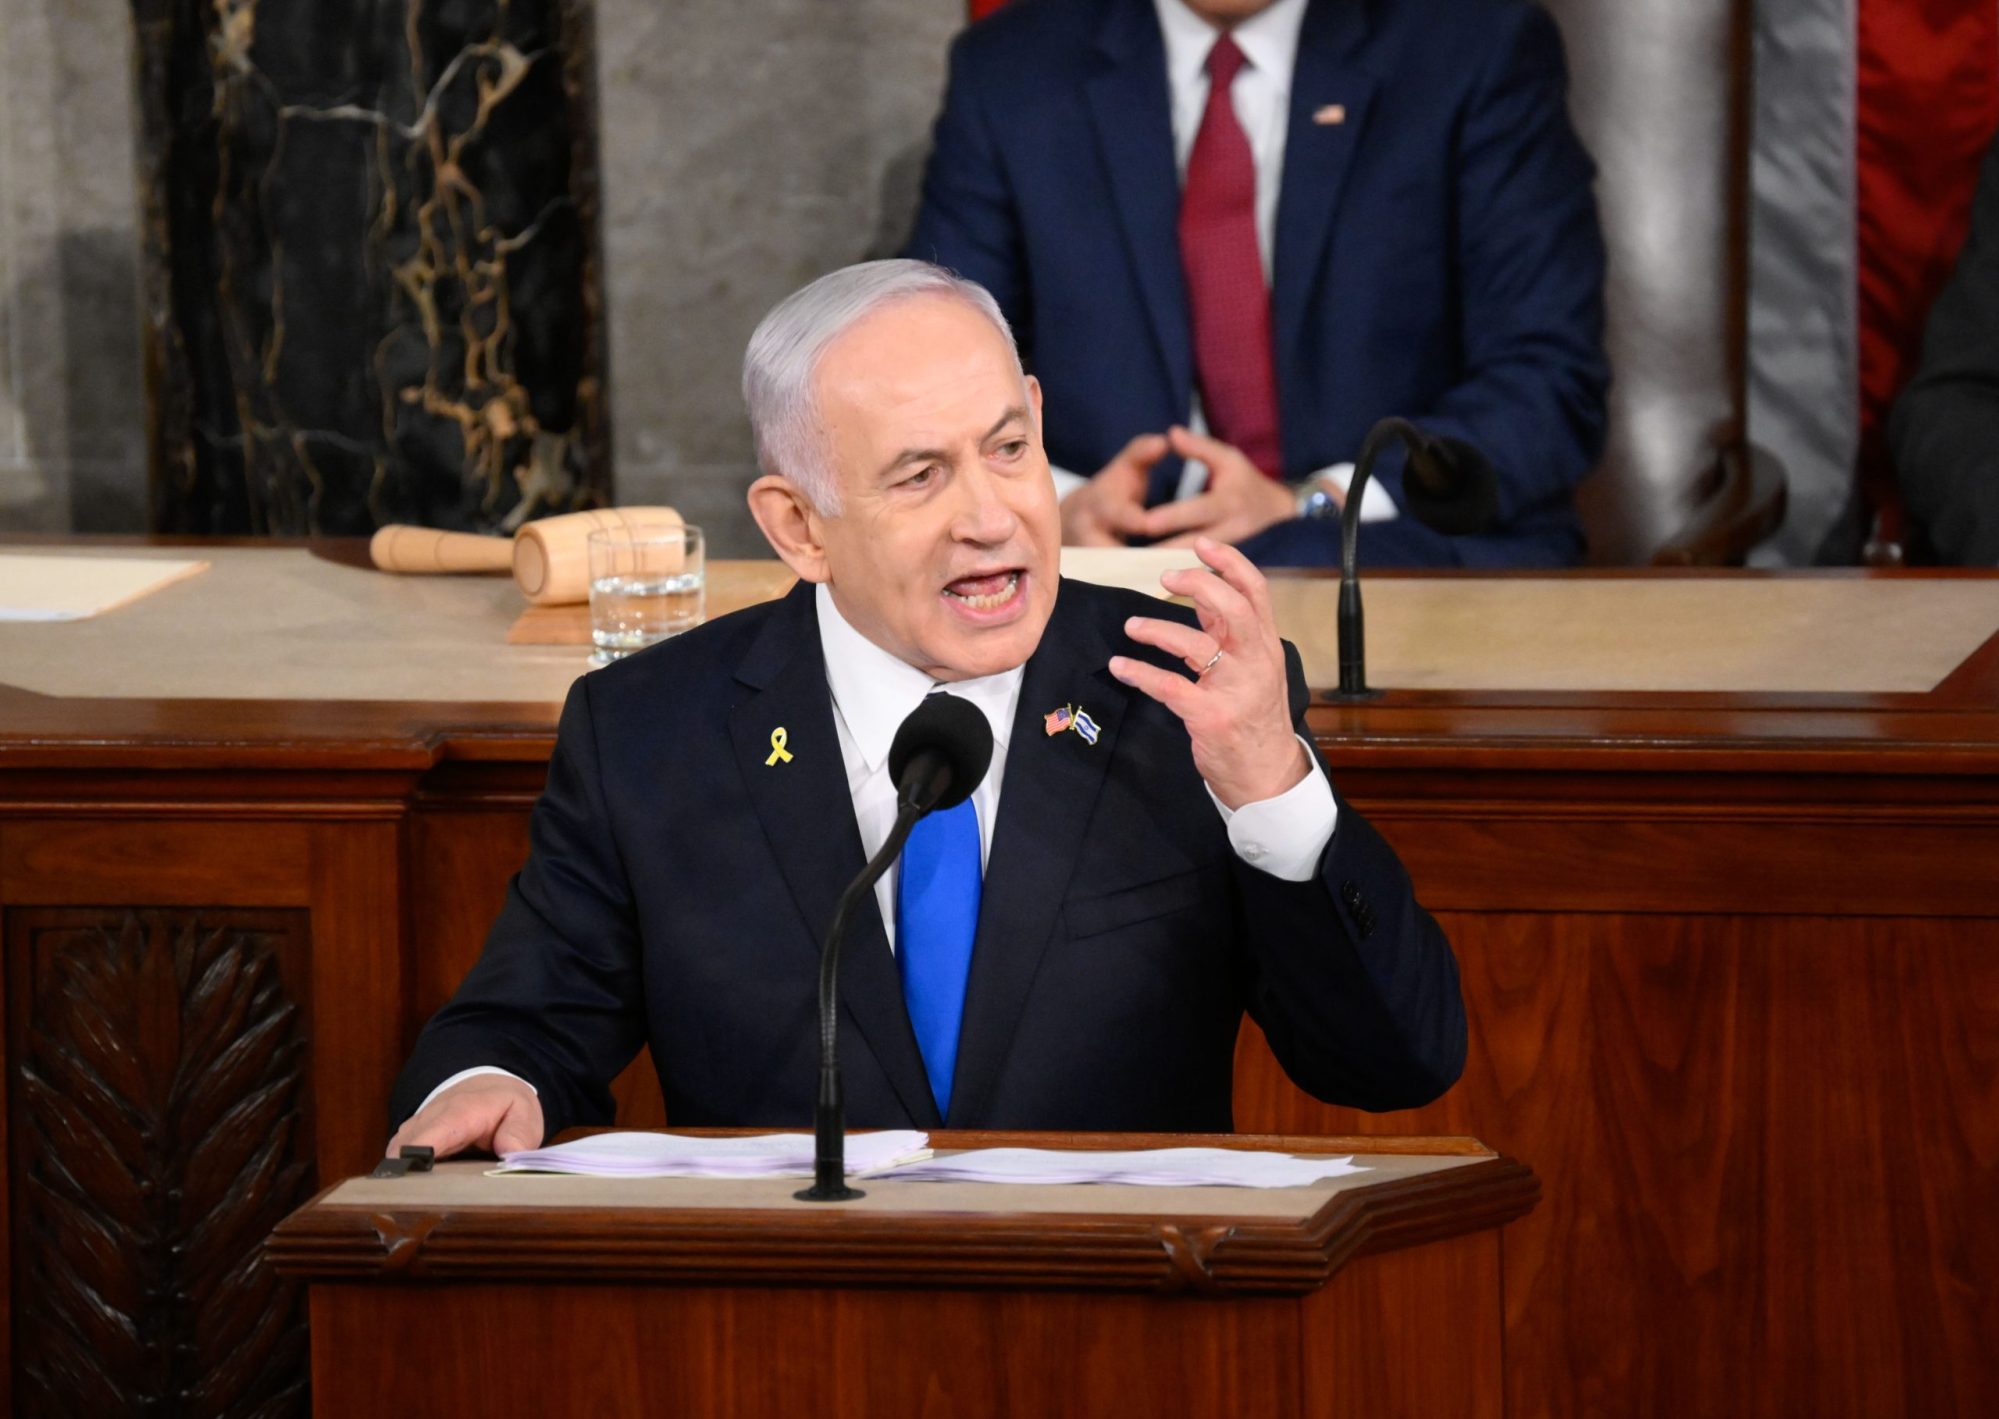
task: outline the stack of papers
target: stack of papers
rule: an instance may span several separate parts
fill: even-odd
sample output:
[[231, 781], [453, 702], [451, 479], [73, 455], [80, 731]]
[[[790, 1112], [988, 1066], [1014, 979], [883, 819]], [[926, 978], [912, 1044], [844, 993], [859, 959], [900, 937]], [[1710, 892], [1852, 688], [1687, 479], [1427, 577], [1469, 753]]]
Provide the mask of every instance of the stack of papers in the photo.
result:
[[[656, 1132], [617, 1132], [594, 1135], [559, 1145], [504, 1154], [495, 1173], [546, 1172], [601, 1177], [691, 1177], [737, 1179], [809, 1177], [814, 1173], [815, 1139], [811, 1133], [785, 1133], [726, 1138], [696, 1137]], [[927, 1156], [928, 1136], [921, 1131], [887, 1131], [848, 1134], [845, 1144], [845, 1164], [848, 1174], [877, 1171]]]
[[1278, 1153], [1190, 1147], [1133, 1151], [1080, 1151], [1015, 1148], [976, 1150], [931, 1158], [891, 1169], [885, 1176], [894, 1180], [984, 1182], [1019, 1184], [1118, 1184], [1171, 1187], [1226, 1186], [1257, 1188], [1301, 1187], [1323, 1180], [1368, 1171], [1352, 1162], [1352, 1156], [1297, 1156]]

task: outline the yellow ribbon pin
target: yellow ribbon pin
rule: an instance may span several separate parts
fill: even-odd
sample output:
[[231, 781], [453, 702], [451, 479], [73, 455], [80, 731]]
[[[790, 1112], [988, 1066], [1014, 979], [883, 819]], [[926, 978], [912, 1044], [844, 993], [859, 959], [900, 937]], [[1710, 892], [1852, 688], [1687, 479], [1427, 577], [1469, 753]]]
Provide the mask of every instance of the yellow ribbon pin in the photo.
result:
[[779, 726], [772, 731], [770, 741], [773, 753], [765, 760], [766, 766], [774, 766], [781, 762], [791, 762], [794, 756], [786, 748], [788, 736], [786, 728]]

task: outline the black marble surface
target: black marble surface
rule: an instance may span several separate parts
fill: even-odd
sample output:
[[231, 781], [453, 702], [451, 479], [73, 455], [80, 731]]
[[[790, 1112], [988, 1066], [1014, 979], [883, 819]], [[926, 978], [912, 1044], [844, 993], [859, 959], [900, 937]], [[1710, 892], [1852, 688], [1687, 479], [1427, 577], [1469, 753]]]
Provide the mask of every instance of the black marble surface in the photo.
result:
[[136, 0], [154, 530], [192, 533], [355, 534], [392, 521], [483, 531], [509, 530], [525, 518], [611, 500], [598, 225], [593, 39], [586, 0]]

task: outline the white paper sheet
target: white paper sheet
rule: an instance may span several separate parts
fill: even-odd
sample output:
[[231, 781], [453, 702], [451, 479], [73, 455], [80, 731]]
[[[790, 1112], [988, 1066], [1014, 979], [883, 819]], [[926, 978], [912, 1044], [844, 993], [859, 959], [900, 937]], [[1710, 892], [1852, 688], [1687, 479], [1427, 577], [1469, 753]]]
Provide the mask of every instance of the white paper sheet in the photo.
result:
[[[814, 1172], [815, 1140], [811, 1133], [781, 1133], [729, 1138], [694, 1137], [660, 1132], [617, 1132], [593, 1135], [564, 1144], [505, 1154], [492, 1173], [548, 1172], [603, 1177], [698, 1177], [715, 1178], [810, 1177]], [[871, 1171], [927, 1156], [928, 1135], [919, 1131], [848, 1133], [845, 1146], [847, 1173]]]
[[1171, 1187], [1208, 1186], [1275, 1188], [1307, 1186], [1317, 1181], [1368, 1171], [1352, 1162], [1352, 1156], [1297, 1156], [1278, 1153], [1192, 1147], [1129, 1151], [1081, 1151], [1010, 1148], [966, 1151], [893, 1167], [878, 1175], [892, 1180], [993, 1182], [1032, 1185], [1064, 1185], [1098, 1183]]
[[168, 584], [206, 570], [207, 561], [120, 557], [35, 555], [0, 551], [0, 621], [65, 621], [85, 619], [129, 603]]

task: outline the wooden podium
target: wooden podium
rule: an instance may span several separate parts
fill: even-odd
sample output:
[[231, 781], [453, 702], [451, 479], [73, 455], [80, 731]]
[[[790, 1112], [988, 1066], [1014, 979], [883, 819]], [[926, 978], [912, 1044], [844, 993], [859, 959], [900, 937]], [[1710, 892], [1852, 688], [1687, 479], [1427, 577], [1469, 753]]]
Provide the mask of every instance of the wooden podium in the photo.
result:
[[1533, 1208], [1540, 1187], [1531, 1170], [1468, 1139], [1127, 1136], [938, 1133], [932, 1146], [1142, 1147], [1197, 1144], [1353, 1155], [1368, 1171], [1297, 1189], [1006, 1186], [869, 1180], [865, 1199], [836, 1206], [795, 1202], [796, 1180], [725, 1182], [488, 1175], [480, 1162], [442, 1163], [434, 1173], [339, 1183], [290, 1216], [266, 1243], [278, 1272], [310, 1285], [314, 1413], [325, 1419], [445, 1406], [461, 1413], [779, 1415], [1500, 1415], [1503, 1401], [1499, 1227]]

